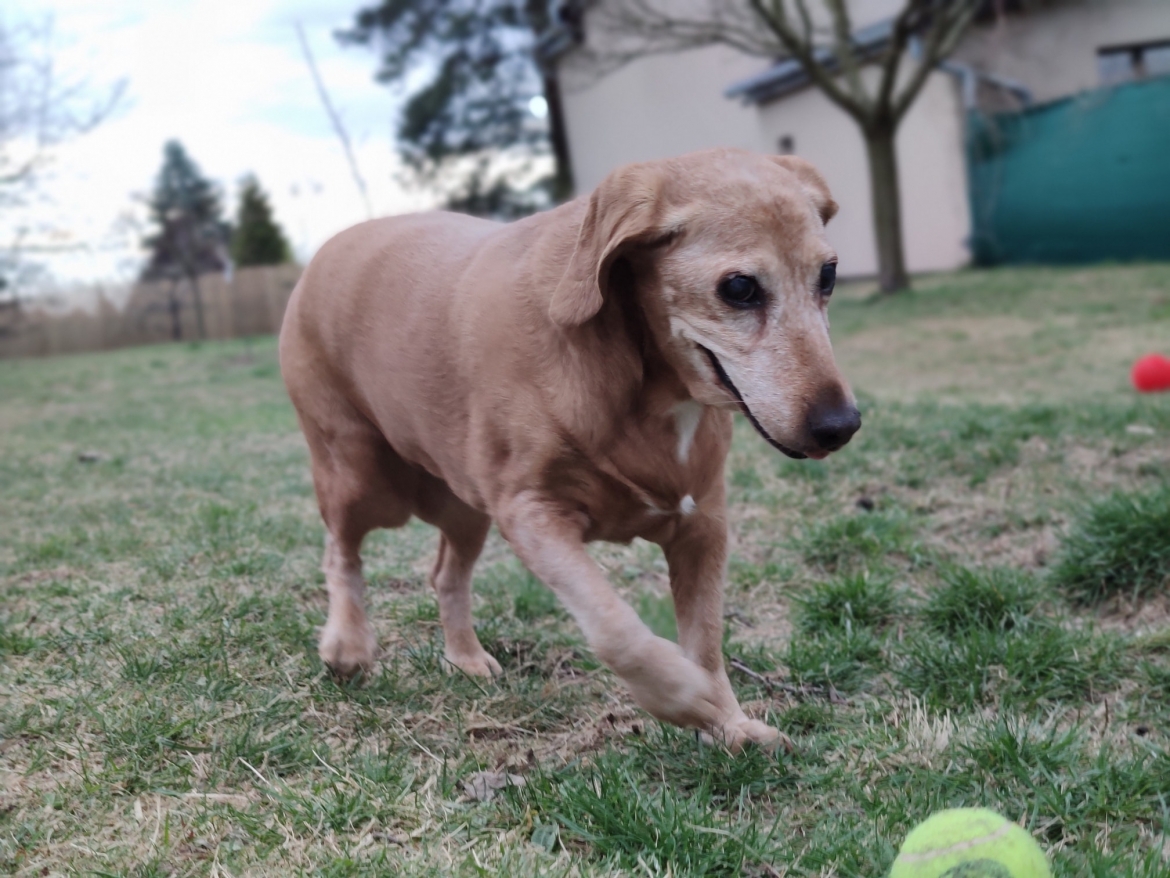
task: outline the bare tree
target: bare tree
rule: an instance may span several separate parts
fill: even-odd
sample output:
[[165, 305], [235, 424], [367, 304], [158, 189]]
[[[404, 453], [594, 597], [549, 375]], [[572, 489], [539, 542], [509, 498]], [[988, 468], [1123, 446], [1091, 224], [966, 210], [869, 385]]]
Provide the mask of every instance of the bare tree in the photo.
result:
[[848, 0], [820, 0], [816, 7], [802, 0], [602, 0], [592, 21], [599, 29], [590, 51], [602, 71], [650, 53], [672, 52], [719, 44], [771, 59], [788, 57], [800, 65], [811, 84], [852, 117], [861, 130], [867, 151], [881, 290], [890, 293], [910, 286], [905, 262], [895, 142], [897, 129], [938, 63], [953, 49], [986, 0], [907, 0], [882, 31], [882, 39], [860, 39], [851, 18]]
[[20, 279], [30, 274], [29, 260], [61, 249], [55, 245], [39, 243], [28, 224], [20, 221], [17, 213], [35, 189], [38, 178], [48, 164], [53, 148], [94, 128], [110, 114], [120, 101], [125, 84], [120, 82], [107, 89], [94, 89], [86, 80], [62, 75], [56, 67], [52, 49], [53, 28], [51, 19], [13, 24], [0, 17], [0, 231], [11, 239], [0, 243], [0, 309], [12, 313], [20, 310]]

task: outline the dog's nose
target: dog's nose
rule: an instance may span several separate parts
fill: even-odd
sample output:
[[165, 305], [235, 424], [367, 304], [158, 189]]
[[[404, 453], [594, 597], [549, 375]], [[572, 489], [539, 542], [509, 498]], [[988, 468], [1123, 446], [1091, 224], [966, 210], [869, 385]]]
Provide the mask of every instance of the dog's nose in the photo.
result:
[[830, 404], [821, 403], [813, 407], [809, 414], [808, 425], [810, 433], [819, 446], [826, 451], [835, 451], [846, 445], [861, 426], [861, 418], [858, 409], [850, 403], [835, 402]]

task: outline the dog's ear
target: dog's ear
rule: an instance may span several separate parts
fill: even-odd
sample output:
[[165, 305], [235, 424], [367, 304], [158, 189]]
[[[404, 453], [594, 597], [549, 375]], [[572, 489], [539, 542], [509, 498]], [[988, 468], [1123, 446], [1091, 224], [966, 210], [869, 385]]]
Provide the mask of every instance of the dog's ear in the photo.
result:
[[608, 175], [590, 197], [568, 265], [552, 296], [549, 313], [552, 321], [563, 328], [581, 325], [597, 314], [604, 302], [609, 271], [614, 261], [626, 247], [661, 236], [661, 223], [663, 178], [659, 170], [644, 163], [620, 168]]
[[828, 186], [821, 174], [810, 162], [793, 155], [771, 156], [775, 162], [795, 175], [812, 201], [823, 223], [826, 224], [837, 214], [838, 206], [831, 196]]

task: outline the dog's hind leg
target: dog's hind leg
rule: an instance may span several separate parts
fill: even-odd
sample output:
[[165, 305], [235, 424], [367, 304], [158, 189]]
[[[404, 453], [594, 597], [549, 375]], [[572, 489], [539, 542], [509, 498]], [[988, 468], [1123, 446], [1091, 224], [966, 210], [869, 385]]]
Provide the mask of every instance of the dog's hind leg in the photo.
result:
[[343, 540], [339, 542], [330, 531], [326, 536], [326, 547], [322, 565], [329, 599], [328, 618], [319, 638], [319, 655], [334, 673], [345, 678], [352, 677], [360, 671], [369, 671], [377, 657], [377, 639], [366, 615], [364, 603], [365, 587], [359, 551], [360, 541]]
[[499, 662], [484, 650], [474, 630], [471, 609], [471, 591], [473, 567], [483, 547], [491, 522], [488, 516], [468, 506], [452, 494], [446, 485], [431, 477], [424, 477], [416, 507], [417, 516], [440, 529], [441, 537], [438, 555], [430, 580], [438, 600], [445, 644], [444, 655], [446, 660], [469, 675], [486, 677], [501, 674]]
[[361, 543], [368, 532], [378, 527], [400, 527], [410, 519], [418, 472], [404, 463], [372, 426], [357, 419], [337, 419], [331, 423], [328, 432], [318, 430], [303, 418], [312, 457], [314, 482], [321, 512], [327, 529], [326, 547], [322, 566], [329, 598], [328, 618], [319, 638], [319, 655], [335, 674], [346, 677], [371, 669], [377, 657], [377, 642], [364, 607], [365, 585], [360, 554]]

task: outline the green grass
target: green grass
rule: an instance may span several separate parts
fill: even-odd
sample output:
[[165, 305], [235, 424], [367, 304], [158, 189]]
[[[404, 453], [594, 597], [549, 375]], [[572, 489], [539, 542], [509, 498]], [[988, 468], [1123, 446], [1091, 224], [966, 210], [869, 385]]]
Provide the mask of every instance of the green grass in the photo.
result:
[[1029, 620], [1042, 599], [1041, 591], [1033, 576], [1025, 571], [1009, 568], [973, 569], [952, 565], [940, 571], [940, 583], [930, 594], [923, 609], [923, 616], [930, 626], [940, 633], [950, 635], [971, 630], [1008, 631]]
[[[864, 429], [845, 450], [820, 464], [782, 459], [739, 423], [727, 469], [732, 533], [725, 648], [744, 707], [791, 736], [795, 752], [730, 755], [644, 716], [584, 646], [569, 616], [493, 534], [475, 574], [478, 634], [506, 671], [492, 684], [445, 672], [435, 601], [426, 583], [437, 539], [423, 524], [371, 535], [364, 550], [372, 615], [385, 656], [370, 678], [343, 686], [322, 669], [314, 642], [326, 609], [319, 566], [323, 538], [302, 439], [278, 378], [274, 342], [179, 345], [0, 365], [0, 865], [4, 874], [526, 876], [882, 876], [909, 828], [939, 808], [983, 804], [1021, 822], [1047, 850], [1057, 877], [1170, 875], [1170, 618], [1167, 613], [1165, 519], [1170, 487], [1170, 395], [1139, 397], [1126, 389], [1126, 360], [1166, 339], [1170, 267], [967, 272], [922, 280], [914, 295], [885, 301], [845, 287], [833, 308], [834, 342], [864, 407]], [[644, 619], [663, 636], [677, 637], [664, 562], [655, 547], [639, 542], [589, 550]], [[503, 771], [525, 779], [487, 802], [467, 796], [464, 784], [479, 773]]]
[[905, 553], [909, 546], [910, 529], [906, 520], [898, 514], [860, 511], [828, 519], [810, 526], [797, 541], [806, 564], [832, 571], [862, 568], [895, 554]]
[[1141, 494], [1119, 492], [1091, 504], [1077, 517], [1063, 542], [1061, 554], [1051, 574], [1052, 582], [1077, 601], [1094, 604], [1119, 595], [1135, 601], [1154, 593], [1170, 594], [1170, 484]]
[[834, 631], [850, 632], [855, 628], [861, 629], [878, 627], [888, 622], [895, 612], [896, 596], [889, 579], [866, 572], [842, 577], [814, 585], [805, 596], [796, 597], [797, 610], [796, 617], [798, 626], [807, 633]]

